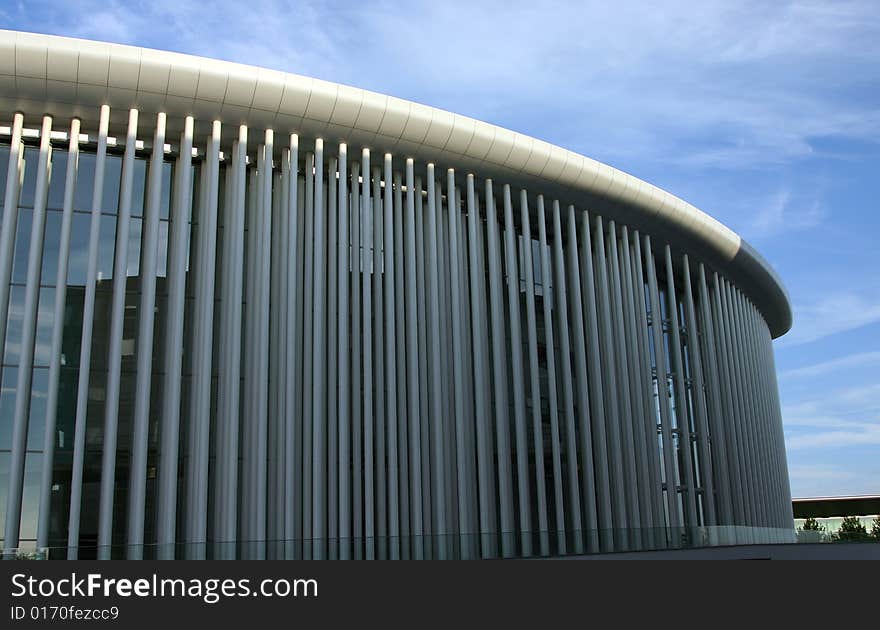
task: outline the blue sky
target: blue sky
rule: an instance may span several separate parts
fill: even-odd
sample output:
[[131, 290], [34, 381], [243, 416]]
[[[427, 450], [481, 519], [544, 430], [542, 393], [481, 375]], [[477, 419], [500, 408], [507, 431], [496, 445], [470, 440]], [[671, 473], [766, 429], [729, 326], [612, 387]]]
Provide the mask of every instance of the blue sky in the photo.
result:
[[794, 329], [775, 344], [793, 496], [880, 493], [880, 142], [880, 15], [876, 1], [859, 2], [541, 2], [309, 2], [152, 0], [148, 1], [0, 2], [1, 27], [106, 40], [215, 57], [319, 77], [427, 103], [533, 135], [605, 162], [675, 193], [732, 227], [759, 249], [781, 274], [794, 304]]

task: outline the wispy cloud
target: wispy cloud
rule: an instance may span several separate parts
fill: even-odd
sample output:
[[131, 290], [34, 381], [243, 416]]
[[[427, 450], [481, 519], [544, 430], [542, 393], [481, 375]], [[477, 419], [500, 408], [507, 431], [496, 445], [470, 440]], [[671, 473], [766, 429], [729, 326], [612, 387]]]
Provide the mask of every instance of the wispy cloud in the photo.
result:
[[782, 412], [786, 435], [786, 446], [790, 450], [835, 448], [853, 446], [880, 445], [880, 382], [869, 385], [825, 392], [823, 396], [783, 406]]
[[785, 378], [794, 378], [813, 377], [848, 369], [880, 364], [880, 352], [876, 351], [856, 353], [798, 368], [787, 370], [780, 373], [780, 377]]
[[880, 295], [867, 295], [853, 291], [838, 291], [827, 295], [823, 295], [808, 303], [794, 303], [795, 322], [791, 331], [779, 341], [780, 347], [797, 345], [815, 341], [839, 333], [863, 327], [880, 321]]
[[856, 471], [825, 463], [818, 464], [794, 464], [789, 467], [790, 484], [793, 497], [809, 497], [869, 494], [878, 492], [880, 488], [877, 477], [869, 473]]
[[824, 208], [818, 198], [808, 199], [794, 203], [791, 188], [779, 188], [766, 202], [759, 204], [750, 226], [746, 227], [749, 234], [758, 237], [764, 237], [777, 234], [783, 231], [791, 231], [816, 227], [821, 223], [825, 216]]

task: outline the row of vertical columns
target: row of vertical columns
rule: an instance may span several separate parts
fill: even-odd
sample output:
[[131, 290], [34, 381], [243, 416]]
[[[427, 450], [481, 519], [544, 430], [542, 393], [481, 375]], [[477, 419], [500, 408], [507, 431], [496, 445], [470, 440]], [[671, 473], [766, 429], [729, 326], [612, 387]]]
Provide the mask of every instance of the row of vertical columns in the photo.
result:
[[[184, 120], [173, 190], [160, 406], [151, 410], [158, 287], [159, 221], [166, 120], [160, 113], [154, 129], [144, 220], [126, 539], [129, 557], [142, 557], [144, 544], [158, 543], [161, 557], [176, 557], [180, 541], [189, 557], [215, 556], [345, 558], [510, 556], [636, 548], [661, 544], [658, 530], [670, 527], [669, 543], [680, 543], [679, 527], [721, 524], [786, 525], [784, 454], [775, 392], [764, 377], [772, 360], [767, 327], [745, 295], [715, 273], [709, 282], [701, 264], [695, 281], [686, 256], [675, 266], [669, 245], [653, 249], [650, 237], [539, 195], [530, 211], [528, 192], [520, 191], [518, 209], [509, 185], [478, 187], [473, 175], [440, 177], [431, 163], [418, 175], [413, 160], [377, 159], [365, 148], [351, 165], [345, 144], [326, 154], [322, 139], [301, 160], [297, 135], [278, 152], [270, 129], [248, 163], [248, 128], [243, 127], [222, 159], [219, 121], [206, 137], [197, 195], [191, 191], [194, 120]], [[123, 158], [111, 308], [98, 537], [105, 558], [114, 539], [121, 361], [138, 111], [131, 109]], [[73, 454], [69, 547], [78, 545], [91, 339], [95, 297], [95, 269], [109, 110], [104, 109], [99, 130], [88, 277]], [[51, 172], [49, 133], [44, 128], [25, 299], [25, 338], [35, 325], [45, 194]], [[18, 520], [28, 403], [19, 396], [13, 421], [13, 462], [7, 511]], [[146, 539], [148, 433], [154, 415], [160, 428], [155, 541]], [[40, 539], [46, 541], [51, 471], [43, 480]], [[7, 171], [7, 203], [16, 203], [20, 155]], [[30, 370], [20, 370], [18, 387], [30, 390]], [[52, 347], [60, 354], [61, 330], [57, 324]], [[15, 541], [15, 523], [7, 521], [7, 541]], [[65, 176], [73, 182], [77, 166], [73, 159]], [[13, 220], [4, 214], [3, 244]], [[190, 371], [189, 400], [180, 386]], [[185, 293], [191, 272], [192, 314]]]

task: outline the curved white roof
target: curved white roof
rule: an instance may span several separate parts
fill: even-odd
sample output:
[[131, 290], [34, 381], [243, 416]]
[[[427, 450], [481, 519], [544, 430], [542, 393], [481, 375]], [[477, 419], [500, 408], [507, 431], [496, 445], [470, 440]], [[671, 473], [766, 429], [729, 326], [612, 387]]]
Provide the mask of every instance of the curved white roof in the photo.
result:
[[341, 141], [437, 163], [549, 194], [664, 238], [681, 251], [691, 253], [723, 273], [745, 291], [763, 314], [774, 338], [790, 329], [792, 318], [788, 297], [779, 277], [764, 259], [735, 232], [687, 202], [648, 183], [595, 160], [514, 131], [429, 106], [352, 87], [293, 74], [176, 53], [55, 36], [0, 30], [0, 111], [82, 117], [85, 122], [97, 121], [97, 105], [106, 103], [115, 108], [136, 107], [145, 112], [165, 111], [169, 116], [169, 132], [173, 127], [172, 116], [192, 115], [204, 124], [217, 118], [227, 125], [243, 124]]

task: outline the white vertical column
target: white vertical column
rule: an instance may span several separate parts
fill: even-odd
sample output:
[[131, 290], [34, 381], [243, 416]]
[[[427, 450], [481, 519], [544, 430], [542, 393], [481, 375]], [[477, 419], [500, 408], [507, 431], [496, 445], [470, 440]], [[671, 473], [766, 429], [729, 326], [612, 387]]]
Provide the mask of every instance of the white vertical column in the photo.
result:
[[56, 425], [65, 309], [71, 233], [72, 229], [74, 193], [78, 166], [80, 121], [77, 117], [71, 120], [64, 191], [61, 232], [60, 230], [55, 302], [53, 312], [53, 322], [43, 448], [43, 464], [41, 477], [37, 535], [37, 548], [47, 547], [48, 542], [55, 441], [56, 437]]
[[387, 509], [385, 421], [384, 318], [382, 257], [383, 245], [383, 221], [381, 168], [375, 163], [372, 167], [372, 238], [373, 244], [371, 260], [372, 276], [373, 359], [374, 423], [374, 457], [375, 473], [374, 482], [376, 525], [373, 547], [376, 559], [387, 559]]
[[267, 445], [267, 521], [266, 535], [268, 559], [284, 559], [279, 542], [283, 537], [284, 501], [284, 419], [286, 415], [285, 386], [286, 378], [284, 356], [287, 337], [284, 331], [286, 320], [286, 285], [284, 260], [288, 247], [286, 242], [288, 213], [287, 202], [288, 168], [285, 149], [281, 149], [281, 169], [273, 170], [272, 176], [274, 193], [271, 202], [271, 231], [269, 321], [269, 363]]
[[140, 271], [140, 297], [136, 354], [137, 365], [129, 481], [127, 531], [127, 558], [138, 559], [143, 557], [143, 537], [146, 487], [147, 446], [152, 375], [154, 325], [156, 305], [156, 276], [158, 268], [159, 211], [161, 192], [165, 137], [166, 115], [160, 112], [157, 118], [147, 184], [147, 199], [144, 219], [142, 257]]
[[[161, 557], [173, 559], [176, 536], [176, 521], [180, 417], [187, 254], [192, 213], [191, 198], [193, 126], [193, 117], [187, 115], [180, 140], [171, 221], [171, 232], [168, 266], [168, 314], [165, 336], [165, 356], [159, 473], [157, 528], [157, 541]], [[213, 327], [213, 298], [216, 245], [217, 186], [207, 189], [214, 205], [203, 203], [199, 217], [203, 229], [198, 231], [200, 242], [197, 247], [199, 258], [210, 259], [210, 297], [208, 310], [198, 312], [196, 322], [207, 315], [210, 323], [209, 334]], [[210, 412], [210, 367], [192, 376], [191, 397], [193, 407], [198, 403], [199, 407], [190, 413], [190, 423], [196, 417], [206, 417]], [[218, 159], [220, 123], [215, 121], [205, 173], [200, 175], [217, 184], [219, 166]], [[196, 351], [202, 353], [200, 366], [211, 366], [212, 335], [208, 336], [207, 359], [204, 353], [204, 337], [200, 338], [197, 327], [197, 342], [193, 344]], [[201, 295], [200, 286], [196, 290], [198, 302]], [[205, 381], [208, 392], [203, 393]], [[213, 226], [213, 232], [204, 234]]]
[[526, 296], [526, 319], [529, 371], [529, 390], [534, 458], [534, 471], [536, 506], [538, 525], [539, 552], [543, 557], [549, 554], [549, 540], [544, 455], [539, 363], [537, 339], [537, 320], [535, 304], [535, 285], [533, 252], [527, 191], [523, 189], [520, 193], [520, 221], [522, 233], [522, 247], [523, 273]]
[[505, 338], [502, 296], [503, 292], [503, 273], [501, 266], [498, 220], [491, 180], [486, 179], [486, 204], [491, 323], [492, 357], [492, 368], [495, 409], [496, 446], [501, 518], [501, 542], [503, 557], [511, 557], [515, 552], [513, 500], [511, 459], [509, 435], [507, 362], [505, 356]]
[[312, 452], [313, 471], [312, 478], [312, 519], [313, 557], [319, 560], [325, 558], [326, 540], [326, 380], [326, 349], [327, 273], [326, 246], [326, 214], [324, 208], [324, 151], [323, 140], [318, 138], [315, 143], [314, 202], [314, 235], [313, 300], [312, 383], [312, 433], [313, 437]]
[[[514, 417], [516, 452], [517, 487], [521, 556], [530, 556], [532, 552], [531, 500], [529, 494], [528, 453], [525, 412], [525, 387], [523, 357], [522, 330], [520, 315], [520, 275], [517, 265], [518, 252], [516, 246], [517, 237], [515, 232], [510, 186], [506, 183], [503, 188], [504, 234], [504, 250], [508, 317], [510, 324], [510, 340], [511, 372], [514, 403]], [[456, 356], [462, 355], [456, 350]]]
[[327, 273], [327, 362], [327, 379], [326, 389], [327, 411], [327, 480], [326, 487], [328, 559], [338, 559], [338, 490], [339, 486], [338, 465], [338, 402], [337, 394], [339, 383], [338, 352], [338, 329], [337, 322], [339, 318], [337, 285], [339, 281], [339, 276], [337, 262], [339, 257], [338, 222], [338, 196], [337, 183], [338, 158], [330, 158], [327, 183], [327, 253], [326, 257]]
[[413, 159], [408, 158], [406, 162], [406, 204], [404, 220], [405, 242], [404, 246], [405, 292], [406, 307], [405, 312], [407, 399], [407, 409], [409, 435], [410, 489], [412, 547], [415, 559], [421, 559], [423, 546], [421, 436], [419, 376], [419, 353], [417, 318], [416, 251], [416, 239], [414, 173]]
[[[232, 163], [227, 172], [227, 186], [232, 186], [231, 203], [224, 211], [222, 278], [220, 297], [220, 318], [218, 334], [226, 342], [221, 345], [218, 360], [217, 437], [215, 482], [223, 491], [215, 505], [214, 539], [224, 545], [225, 557], [235, 558], [235, 543], [237, 539], [238, 473], [238, 461], [242, 312], [245, 204], [245, 179], [247, 175], [247, 126], [241, 125], [238, 131], [238, 138], [233, 148]], [[206, 530], [197, 512], [206, 510], [206, 500], [197, 491], [196, 468], [192, 467], [187, 470], [187, 515], [186, 542], [198, 545], [206, 540]], [[190, 444], [190, 457], [193, 458], [193, 444]]]
[[110, 112], [109, 106], [103, 105], [100, 111], [90, 223], [89, 249], [83, 312], [83, 327], [81, 336], [74, 437], [68, 532], [68, 559], [76, 559], [78, 555], [83, 467], [91, 359], [92, 331], [93, 331], [101, 214], [103, 195], [107, 137]]
[[372, 353], [372, 299], [371, 289], [373, 237], [371, 216], [372, 210], [370, 175], [370, 153], [368, 149], [363, 149], [361, 158], [362, 172], [361, 182], [362, 190], [360, 204], [361, 216], [360, 228], [362, 248], [362, 276], [361, 289], [363, 405], [364, 507], [364, 532], [365, 554], [366, 559], [374, 559], [375, 545], [374, 454], [374, 437]]
[[458, 500], [458, 522], [460, 553], [465, 557], [471, 557], [469, 531], [471, 520], [469, 497], [469, 455], [467, 447], [466, 434], [472, 429], [466, 425], [467, 421], [465, 407], [466, 402], [465, 371], [469, 364], [464, 354], [464, 331], [461, 277], [461, 254], [459, 248], [458, 230], [460, 213], [459, 207], [455, 201], [455, 173], [453, 169], [447, 169], [447, 198], [449, 202], [448, 213], [450, 246], [449, 251], [449, 259], [451, 270], [452, 347], [453, 358], [452, 362], [457, 465], [455, 471], [456, 475]]
[[[14, 249], [17, 230], [19, 210], [18, 206], [21, 187], [24, 175], [24, 152], [21, 140], [22, 136], [23, 116], [22, 112], [16, 112], [13, 118], [11, 135], [9, 159], [7, 169], [2, 222], [2, 230], [0, 230], [0, 348], [4, 348], [7, 329], [7, 318]], [[102, 107], [102, 118], [104, 111]], [[107, 111], [109, 117], [109, 107]]]
[[255, 436], [257, 440], [255, 452], [255, 535], [257, 559], [265, 559], [265, 549], [267, 508], [267, 482], [268, 382], [270, 287], [271, 263], [271, 224], [274, 144], [274, 131], [267, 128], [264, 135], [263, 158], [264, 168], [259, 177], [259, 184], [261, 192], [259, 212], [260, 244], [260, 255], [258, 271], [259, 286], [258, 327], [257, 384], [256, 418], [257, 422]]
[[397, 416], [398, 424], [398, 484], [400, 532], [400, 545], [401, 558], [406, 559], [410, 558], [410, 496], [409, 451], [407, 395], [407, 373], [406, 324], [405, 310], [406, 298], [404, 287], [404, 222], [403, 187], [400, 172], [394, 172], [394, 255], [394, 280], [396, 337]]
[[138, 110], [130, 109], [129, 120], [123, 160], [119, 208], [117, 216], [116, 247], [113, 277], [113, 292], [107, 365], [108, 370], [105, 397], [102, 470], [100, 493], [98, 539], [99, 557], [109, 559], [111, 550], [114, 503], [119, 404], [121, 371], [121, 359], [127, 275], [129, 233], [134, 165], [137, 135]]
[[360, 164], [356, 162], [352, 164], [351, 191], [351, 223], [352, 261], [351, 312], [352, 316], [351, 329], [352, 348], [351, 353], [351, 443], [352, 453], [352, 540], [355, 559], [363, 559], [363, 469], [362, 430], [362, 406], [361, 322], [361, 307], [363, 259], [361, 230], [362, 218], [362, 210], [360, 198]]
[[600, 543], [604, 551], [610, 551], [613, 547], [613, 532], [611, 486], [603, 385], [603, 372], [600, 353], [600, 335], [599, 320], [596, 301], [596, 286], [593, 262], [591, 230], [589, 214], [584, 210], [581, 221], [580, 264], [583, 309], [587, 312], [584, 324], [585, 334], [585, 349], [588, 360], [588, 381], [594, 455], [596, 462], [596, 480], [598, 504], [597, 521], [595, 525], [599, 530]]
[[432, 431], [432, 418], [429, 397], [429, 346], [428, 329], [429, 325], [426, 307], [429, 279], [426, 269], [427, 247], [426, 242], [427, 223], [424, 210], [421, 177], [416, 177], [415, 182], [415, 252], [417, 307], [417, 319], [413, 321], [417, 329], [418, 346], [421, 350], [418, 355], [419, 397], [420, 404], [419, 411], [421, 421], [420, 442], [422, 517], [423, 537], [419, 542], [428, 560], [433, 558], [432, 481], [430, 442]]
[[[202, 185], [193, 271], [195, 295], [191, 373], [189, 429], [189, 458], [186, 478], [191, 490], [188, 494], [191, 524], [201, 541], [207, 528], [209, 430], [210, 426], [214, 303], [219, 174], [220, 121], [214, 121], [201, 173]], [[186, 233], [190, 228], [185, 222], [192, 214], [184, 190], [178, 190], [174, 211], [181, 205], [179, 226], [172, 228], [172, 247], [173, 273], [178, 275], [177, 281], [172, 275], [169, 293], [169, 307], [174, 300], [175, 307], [166, 349], [166, 360], [173, 360], [166, 370], [166, 403], [163, 430], [163, 461], [167, 467], [164, 485], [160, 474], [160, 497], [164, 489], [167, 498], [159, 506], [167, 514], [174, 514], [176, 500], [179, 409], [179, 381], [182, 365], [181, 360], [182, 343], [171, 345], [182, 332], [182, 321], [177, 321], [178, 313], [182, 317], [185, 300], [186, 248]], [[181, 146], [181, 161], [180, 186], [188, 191], [190, 176], [190, 154], [182, 154], [191, 143], [192, 127], [188, 120]], [[166, 522], [160, 529], [160, 542], [170, 542], [174, 537], [174, 522], [166, 516]], [[226, 200], [231, 208], [234, 197], [232, 167], [227, 171]], [[215, 512], [228, 489], [220, 490], [218, 474], [215, 470]], [[198, 558], [205, 552], [200, 546], [192, 550]], [[222, 456], [219, 448], [216, 454], [219, 461]], [[233, 270], [223, 267], [224, 274]], [[215, 540], [219, 530], [215, 525]]]
[[44, 115], [40, 135], [40, 144], [27, 270], [24, 305], [22, 316], [22, 330], [19, 348], [19, 365], [14, 410], [9, 475], [7, 488], [4, 550], [12, 550], [18, 548], [28, 426], [39, 297], [39, 288], [41, 275], [47, 200], [51, 166], [51, 144], [52, 118]]
[[[300, 321], [300, 293], [301, 279], [298, 275], [302, 236], [300, 232], [302, 217], [299, 211], [298, 156], [298, 134], [290, 134], [286, 157], [287, 225], [287, 247], [284, 254], [285, 276], [286, 317], [285, 368], [285, 391], [286, 409], [284, 421], [284, 537], [285, 559], [293, 559], [298, 544], [297, 537], [299, 521], [297, 508], [300, 497], [300, 489], [298, 485], [300, 464], [298, 430], [299, 408], [297, 404], [300, 392], [301, 364], [298, 350], [301, 342]], [[345, 155], [341, 149], [340, 160]], [[344, 171], [343, 163], [340, 171]], [[342, 383], [340, 374], [340, 388]]]
[[441, 382], [441, 358], [440, 307], [438, 261], [437, 208], [435, 190], [434, 164], [427, 164], [427, 199], [428, 203], [426, 255], [425, 268], [426, 268], [428, 297], [427, 308], [429, 349], [429, 401], [430, 405], [432, 482], [434, 536], [436, 536], [438, 559], [446, 559], [446, 540], [445, 477], [443, 468], [444, 450], [443, 420], [444, 422]]
[[396, 251], [395, 230], [398, 224], [394, 213], [393, 194], [398, 194], [400, 190], [399, 178], [392, 184], [392, 156], [387, 152], [384, 157], [384, 206], [383, 237], [385, 338], [385, 381], [387, 389], [387, 399], [386, 404], [388, 473], [387, 478], [388, 491], [389, 553], [391, 559], [399, 559], [400, 534], [399, 519], [398, 412], [398, 384], [399, 364], [403, 362], [403, 357], [398, 355], [396, 319], [397, 299], [404, 297], [396, 292]]
[[339, 525], [340, 551], [339, 558], [346, 559], [350, 558], [351, 540], [351, 468], [350, 421], [353, 392], [349, 392], [350, 372], [350, 327], [350, 298], [349, 285], [355, 258], [350, 258], [350, 243], [349, 232], [350, 220], [348, 186], [347, 145], [343, 143], [339, 147], [338, 216], [338, 239], [337, 284], [339, 317], [337, 322], [338, 338], [338, 387], [337, 391], [338, 431]]
[[483, 557], [492, 557], [494, 546], [492, 536], [496, 528], [491, 505], [494, 500], [494, 495], [490, 472], [491, 463], [489, 455], [491, 448], [489, 442], [491, 438], [487, 425], [489, 419], [488, 388], [484, 386], [488, 378], [484, 367], [488, 360], [485, 349], [486, 334], [485, 329], [487, 317], [485, 299], [485, 293], [482, 289], [482, 278], [480, 261], [482, 257], [479, 235], [480, 216], [475, 194], [473, 174], [468, 174], [466, 186], [468, 217], [468, 249], [471, 314], [471, 332], [473, 340], [473, 380], [475, 393], [477, 464], [480, 540]]

